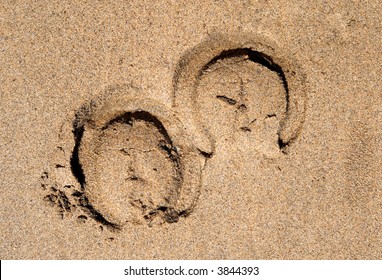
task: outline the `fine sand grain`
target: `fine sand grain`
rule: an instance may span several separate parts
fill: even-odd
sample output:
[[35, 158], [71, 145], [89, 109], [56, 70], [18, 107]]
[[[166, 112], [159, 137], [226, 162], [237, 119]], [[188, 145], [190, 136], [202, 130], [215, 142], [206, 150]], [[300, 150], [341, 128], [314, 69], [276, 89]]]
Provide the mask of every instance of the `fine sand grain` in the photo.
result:
[[21, 2], [3, 1], [0, 5], [0, 38], [1, 148], [0, 259], [382, 259], [382, 82], [381, 78], [382, 6], [380, 1], [363, 2], [351, 1], [322, 2], [292, 1], [205, 1], [115, 1], [111, 2], [25, 1]]

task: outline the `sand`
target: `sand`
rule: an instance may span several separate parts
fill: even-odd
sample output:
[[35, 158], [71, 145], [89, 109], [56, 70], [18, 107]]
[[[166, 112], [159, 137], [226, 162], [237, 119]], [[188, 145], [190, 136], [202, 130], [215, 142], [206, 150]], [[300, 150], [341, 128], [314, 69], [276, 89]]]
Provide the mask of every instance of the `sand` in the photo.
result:
[[382, 88], [381, 77], [382, 54], [380, 50], [382, 7], [378, 0], [365, 3], [353, 1], [326, 2], [290, 1], [205, 1], [195, 3], [184, 1], [131, 1], [93, 2], [45, 1], [3, 2], [0, 6], [1, 150], [0, 259], [382, 259]]

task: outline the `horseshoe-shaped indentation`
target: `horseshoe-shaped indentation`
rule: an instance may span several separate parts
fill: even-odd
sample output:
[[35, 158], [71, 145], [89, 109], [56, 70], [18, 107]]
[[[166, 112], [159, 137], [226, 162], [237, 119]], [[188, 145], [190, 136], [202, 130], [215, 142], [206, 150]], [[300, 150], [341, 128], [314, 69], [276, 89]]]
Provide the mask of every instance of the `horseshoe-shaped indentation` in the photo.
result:
[[[186, 110], [179, 110], [183, 115], [183, 119], [187, 120], [190, 125], [194, 123], [201, 123], [203, 127], [201, 130], [208, 130], [206, 123], [211, 121], [210, 116], [201, 117], [201, 113], [196, 103], [197, 89], [204, 72], [213, 64], [220, 60], [237, 57], [244, 55], [248, 56], [250, 60], [265, 66], [272, 71], [276, 72], [282, 81], [285, 90], [286, 106], [286, 112], [281, 121], [277, 133], [279, 138], [278, 142], [281, 150], [290, 144], [299, 135], [305, 118], [306, 96], [305, 76], [297, 60], [284, 47], [282, 48], [267, 38], [260, 36], [256, 36], [249, 34], [227, 36], [216, 35], [203, 42], [182, 57], [179, 63], [173, 80], [174, 88], [174, 108], [186, 108]], [[222, 96], [217, 96], [218, 98], [231, 104], [236, 102], [234, 99]]]
[[147, 222], [151, 225], [158, 216], [168, 222], [177, 221], [179, 217], [188, 215], [193, 209], [199, 194], [201, 182], [201, 171], [205, 163], [204, 156], [200, 153], [200, 149], [192, 144], [192, 136], [171, 110], [155, 101], [144, 99], [111, 98], [91, 113], [80, 126], [82, 131], [81, 136], [77, 141], [78, 145], [77, 165], [81, 167], [82, 172], [84, 193], [93, 210], [100, 214], [107, 222], [120, 228], [127, 222], [138, 223]]

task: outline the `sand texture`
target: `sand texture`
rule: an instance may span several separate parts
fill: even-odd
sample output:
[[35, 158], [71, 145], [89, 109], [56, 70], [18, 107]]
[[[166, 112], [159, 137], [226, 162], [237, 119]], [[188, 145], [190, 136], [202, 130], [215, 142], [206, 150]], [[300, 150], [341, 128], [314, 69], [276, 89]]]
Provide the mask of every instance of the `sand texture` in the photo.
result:
[[204, 1], [187, 1], [3, 1], [0, 5], [0, 89], [1, 97], [0, 144], [1, 148], [0, 259], [382, 259], [382, 50], [382, 3], [378, 1]]

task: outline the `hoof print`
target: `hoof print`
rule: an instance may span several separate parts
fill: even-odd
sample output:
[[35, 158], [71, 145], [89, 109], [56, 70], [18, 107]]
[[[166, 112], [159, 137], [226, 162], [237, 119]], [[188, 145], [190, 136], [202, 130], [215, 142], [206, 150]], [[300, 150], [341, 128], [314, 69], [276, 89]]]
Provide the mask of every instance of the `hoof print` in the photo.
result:
[[216, 147], [225, 142], [229, 145], [236, 144], [249, 147], [260, 152], [268, 157], [275, 157], [288, 146], [299, 134], [304, 120], [305, 108], [305, 79], [300, 68], [295, 59], [291, 60], [285, 50], [277, 47], [275, 43], [256, 36], [215, 36], [197, 46], [182, 58], [178, 66], [174, 80], [174, 107], [186, 107], [191, 109], [184, 111], [183, 118], [192, 123], [200, 123], [215, 141]]
[[167, 222], [177, 222], [180, 216], [185, 216], [192, 210], [199, 193], [201, 174], [204, 162], [202, 154], [190, 144], [191, 137], [187, 137], [187, 131], [171, 111], [164, 107], [146, 100], [127, 100], [122, 104], [118, 101], [110, 101], [84, 119], [76, 129], [80, 136], [77, 140], [78, 154], [72, 157], [75, 158], [74, 165], [80, 167], [78, 178], [83, 178], [83, 190], [89, 206], [108, 223], [116, 227], [120, 227], [127, 223], [140, 224], [146, 223], [150, 226]]

